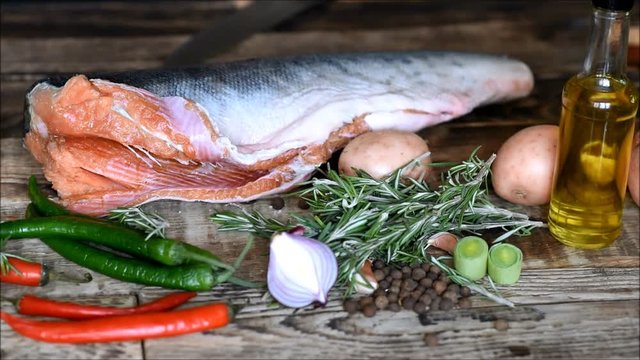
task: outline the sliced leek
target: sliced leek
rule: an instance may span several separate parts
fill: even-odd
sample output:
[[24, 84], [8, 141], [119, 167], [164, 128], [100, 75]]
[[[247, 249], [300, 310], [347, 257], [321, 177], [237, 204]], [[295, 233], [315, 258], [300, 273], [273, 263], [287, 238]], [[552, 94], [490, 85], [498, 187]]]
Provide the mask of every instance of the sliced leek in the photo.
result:
[[488, 246], [485, 240], [476, 236], [468, 236], [459, 240], [454, 251], [454, 265], [456, 270], [463, 276], [472, 281], [478, 280], [482, 278], [486, 275], [487, 268]]
[[489, 251], [488, 266], [488, 274], [495, 283], [505, 285], [517, 283], [521, 273], [523, 255], [521, 250], [517, 247], [510, 244], [502, 243], [492, 246]]

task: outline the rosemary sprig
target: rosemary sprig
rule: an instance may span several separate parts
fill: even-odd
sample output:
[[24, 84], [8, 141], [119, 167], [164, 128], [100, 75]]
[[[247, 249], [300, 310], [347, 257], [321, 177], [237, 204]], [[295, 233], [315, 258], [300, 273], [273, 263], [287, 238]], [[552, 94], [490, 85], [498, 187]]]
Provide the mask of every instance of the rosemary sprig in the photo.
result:
[[154, 236], [165, 237], [165, 230], [168, 226], [168, 222], [160, 216], [154, 213], [145, 212], [138, 207], [133, 207], [129, 208], [119, 208], [111, 210], [107, 219], [123, 223], [133, 228], [144, 231], [147, 235], [146, 240]]
[[363, 172], [358, 172], [356, 176], [343, 176], [328, 168], [324, 178], [315, 178], [303, 184], [303, 188], [295, 193], [306, 201], [310, 208], [311, 217], [293, 215], [289, 224], [270, 219], [257, 212], [221, 212], [213, 214], [210, 219], [219, 225], [221, 231], [246, 231], [265, 237], [279, 231], [285, 231], [296, 225], [304, 226], [306, 235], [324, 242], [334, 251], [339, 263], [338, 285], [347, 285], [347, 296], [353, 292], [355, 275], [367, 259], [380, 258], [389, 263], [410, 263], [429, 260], [438, 266], [457, 283], [468, 286], [494, 300], [507, 305], [512, 304], [460, 275], [451, 268], [427, 254], [427, 239], [436, 233], [446, 231], [461, 236], [465, 233], [478, 234], [481, 230], [500, 229], [505, 232], [493, 242], [502, 241], [511, 236], [529, 235], [533, 228], [546, 226], [543, 222], [529, 220], [528, 216], [497, 207], [488, 198], [487, 180], [495, 154], [485, 161], [478, 158], [476, 148], [466, 161], [451, 166], [436, 189], [431, 189], [426, 182], [401, 178], [404, 168], [412, 165], [413, 161], [384, 179], [378, 180]]

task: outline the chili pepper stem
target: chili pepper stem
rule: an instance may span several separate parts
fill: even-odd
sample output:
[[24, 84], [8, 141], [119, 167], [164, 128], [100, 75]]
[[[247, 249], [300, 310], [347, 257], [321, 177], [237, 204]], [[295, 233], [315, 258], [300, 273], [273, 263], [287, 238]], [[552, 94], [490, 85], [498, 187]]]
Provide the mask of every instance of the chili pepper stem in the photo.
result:
[[236, 304], [227, 304], [228, 308], [230, 322], [234, 320], [236, 316], [244, 307], [244, 306]]
[[[188, 256], [190, 260], [205, 263], [215, 268], [223, 268], [230, 271], [235, 270], [232, 266], [221, 261], [215, 258], [211, 255], [200, 252], [190, 251], [187, 256]], [[187, 249], [190, 249], [192, 247], [187, 245]]]
[[254, 282], [233, 276], [231, 276], [226, 280], [229, 282], [236, 285], [249, 288], [262, 288], [266, 285], [263, 284]]
[[231, 269], [219, 275], [216, 282], [220, 283], [228, 281], [233, 274], [237, 269], [246, 256], [253, 245], [254, 241], [254, 237], [250, 236], [245, 246], [240, 254], [234, 262], [232, 271]]

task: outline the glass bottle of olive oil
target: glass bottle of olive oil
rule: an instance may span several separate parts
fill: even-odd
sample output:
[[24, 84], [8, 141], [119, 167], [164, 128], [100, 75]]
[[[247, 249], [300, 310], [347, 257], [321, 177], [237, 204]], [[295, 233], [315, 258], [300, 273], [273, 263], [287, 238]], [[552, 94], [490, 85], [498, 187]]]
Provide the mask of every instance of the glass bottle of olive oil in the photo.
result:
[[608, 246], [620, 235], [623, 205], [627, 183], [632, 142], [638, 107], [638, 88], [625, 76], [629, 25], [629, 12], [633, 5], [633, 0], [593, 0], [593, 23], [589, 49], [582, 72], [568, 80], [563, 90], [558, 151], [556, 160], [548, 223], [551, 234], [562, 243], [578, 248], [595, 249]]

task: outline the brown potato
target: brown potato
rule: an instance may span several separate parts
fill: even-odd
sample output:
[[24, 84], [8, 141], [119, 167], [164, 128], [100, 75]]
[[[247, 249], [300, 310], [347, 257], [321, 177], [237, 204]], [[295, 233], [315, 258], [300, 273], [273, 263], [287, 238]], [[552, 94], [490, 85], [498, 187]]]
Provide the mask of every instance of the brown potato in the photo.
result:
[[502, 145], [492, 166], [492, 182], [494, 190], [498, 196], [512, 203], [531, 206], [536, 205], [542, 205], [548, 203], [550, 199], [558, 140], [559, 128], [554, 125], [538, 125], [523, 129], [512, 136]]
[[[341, 174], [355, 176], [354, 168], [365, 171], [374, 178], [379, 179], [389, 174], [421, 155], [430, 151], [424, 139], [414, 133], [390, 130], [385, 130], [366, 133], [355, 138], [345, 147], [339, 158], [338, 169]], [[414, 178], [426, 177], [430, 169], [430, 157], [426, 157], [419, 166], [415, 166], [406, 170], [403, 176]]]

